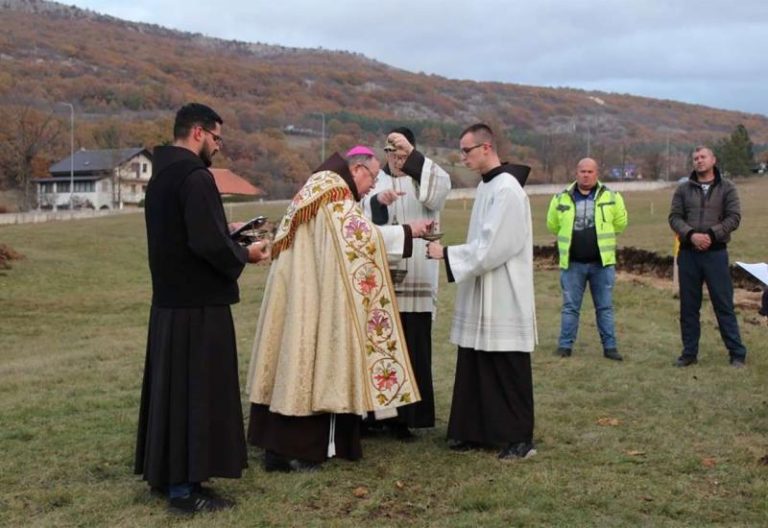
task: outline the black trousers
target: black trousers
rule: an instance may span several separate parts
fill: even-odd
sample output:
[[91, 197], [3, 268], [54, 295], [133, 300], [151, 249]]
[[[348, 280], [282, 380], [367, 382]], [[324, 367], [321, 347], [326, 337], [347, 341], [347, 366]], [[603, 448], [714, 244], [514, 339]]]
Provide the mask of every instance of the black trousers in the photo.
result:
[[733, 289], [728, 262], [728, 254], [726, 249], [702, 252], [682, 247], [678, 256], [680, 310], [680, 324], [683, 349], [682, 356], [697, 357], [701, 330], [700, 323], [700, 310], [702, 302], [703, 284], [707, 286], [723, 342], [728, 350], [731, 358], [744, 360], [747, 351], [742, 342], [733, 304]]

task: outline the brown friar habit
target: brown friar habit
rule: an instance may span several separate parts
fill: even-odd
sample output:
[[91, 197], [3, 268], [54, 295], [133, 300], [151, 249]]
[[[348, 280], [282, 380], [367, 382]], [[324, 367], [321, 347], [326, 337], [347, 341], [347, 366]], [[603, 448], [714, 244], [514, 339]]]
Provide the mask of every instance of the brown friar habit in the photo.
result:
[[198, 156], [184, 148], [169, 146], [154, 149], [153, 174], [147, 189], [145, 207], [149, 262], [153, 288], [134, 471], [155, 487], [192, 482], [201, 482], [213, 477], [238, 478], [247, 464], [239, 386], [235, 334], [229, 305], [240, 301], [237, 280], [247, 261], [247, 250], [230, 241], [223, 206], [212, 176]]
[[[279, 226], [273, 247], [273, 262], [265, 288], [249, 371], [248, 392], [252, 405], [248, 436], [249, 442], [282, 456], [316, 462], [335, 456], [353, 460], [360, 458], [359, 417], [370, 411], [393, 417], [397, 408], [419, 400], [387, 264], [388, 249], [383, 242], [388, 237], [366, 218], [357, 202], [359, 197], [346, 163], [340, 156], [334, 155], [315, 172], [294, 198]], [[402, 233], [402, 226], [388, 226]]]

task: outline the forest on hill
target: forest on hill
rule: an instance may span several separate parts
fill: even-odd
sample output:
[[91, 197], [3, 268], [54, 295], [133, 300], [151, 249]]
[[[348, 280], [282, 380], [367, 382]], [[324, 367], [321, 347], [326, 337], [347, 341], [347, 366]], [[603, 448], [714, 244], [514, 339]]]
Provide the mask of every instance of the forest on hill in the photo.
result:
[[456, 186], [474, 184], [474, 180], [458, 167], [457, 134], [467, 125], [482, 119], [501, 132], [503, 157], [533, 165], [533, 182], [567, 180], [577, 159], [589, 153], [607, 167], [628, 167], [647, 178], [674, 177], [686, 171], [689, 148], [698, 143], [714, 143], [732, 133], [740, 124], [749, 134], [757, 157], [763, 159], [768, 143], [768, 117], [629, 95], [484, 82], [462, 81], [401, 70], [351, 52], [291, 48], [254, 42], [226, 41], [147, 24], [128, 22], [89, 11], [41, 0], [0, 0], [0, 139], [6, 147], [0, 155], [0, 186], [25, 188], [34, 177], [46, 176], [49, 165], [69, 154], [69, 103], [75, 116], [75, 148], [151, 147], [169, 141], [174, 111], [189, 100], [212, 105], [225, 119], [226, 146], [216, 165], [228, 167], [276, 197], [289, 197], [321, 160], [321, 151], [343, 150], [359, 141], [381, 146], [386, 132], [394, 126], [409, 126], [416, 132], [420, 147], [456, 171]]

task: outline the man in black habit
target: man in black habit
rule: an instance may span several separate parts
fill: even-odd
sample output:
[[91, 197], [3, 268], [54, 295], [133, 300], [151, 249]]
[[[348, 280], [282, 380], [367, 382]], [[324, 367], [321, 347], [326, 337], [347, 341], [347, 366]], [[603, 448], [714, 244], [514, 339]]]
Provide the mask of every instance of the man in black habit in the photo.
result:
[[170, 510], [178, 514], [220, 510], [235, 504], [200, 485], [212, 477], [239, 478], [247, 464], [239, 386], [235, 336], [230, 305], [239, 301], [237, 280], [245, 265], [269, 258], [269, 248], [266, 242], [258, 242], [245, 249], [231, 240], [222, 203], [212, 175], [207, 168], [223, 143], [221, 117], [206, 105], [191, 103], [181, 108], [175, 117], [173, 145], [156, 147], [153, 156], [153, 174], [147, 187], [145, 206], [149, 264], [153, 290], [136, 450], [135, 473], [142, 474], [154, 492], [167, 493]]

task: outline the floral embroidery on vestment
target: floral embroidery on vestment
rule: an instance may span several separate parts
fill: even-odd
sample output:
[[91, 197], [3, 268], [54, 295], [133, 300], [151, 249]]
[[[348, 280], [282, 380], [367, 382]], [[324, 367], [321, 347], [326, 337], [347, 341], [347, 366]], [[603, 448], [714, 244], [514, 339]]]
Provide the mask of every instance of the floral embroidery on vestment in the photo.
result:
[[344, 180], [333, 171], [322, 171], [312, 175], [293, 199], [277, 230], [272, 250], [273, 258], [277, 258], [281, 252], [290, 248], [298, 227], [315, 217], [322, 208], [331, 220], [331, 226], [343, 256], [342, 262], [347, 270], [346, 278], [351, 286], [348, 290], [356, 299], [351, 299], [351, 306], [363, 308], [354, 312], [360, 335], [364, 337], [365, 362], [371, 399], [375, 410], [417, 401], [419, 397], [408, 361], [407, 350], [389, 274], [383, 243], [376, 227], [365, 217]]
[[366, 360], [374, 404], [378, 408], [384, 408], [394, 403], [399, 405], [413, 401], [414, 387], [409, 370], [403, 363], [403, 359], [407, 352], [402, 331], [397, 325], [399, 315], [393, 302], [394, 294], [388, 279], [389, 273], [384, 254], [380, 249], [380, 239], [370, 221], [364, 217], [358, 205], [351, 199], [334, 205], [331, 209], [334, 222], [341, 237], [346, 259], [345, 264], [352, 279], [353, 295], [359, 296], [359, 301], [364, 308], [365, 318], [364, 324]]

